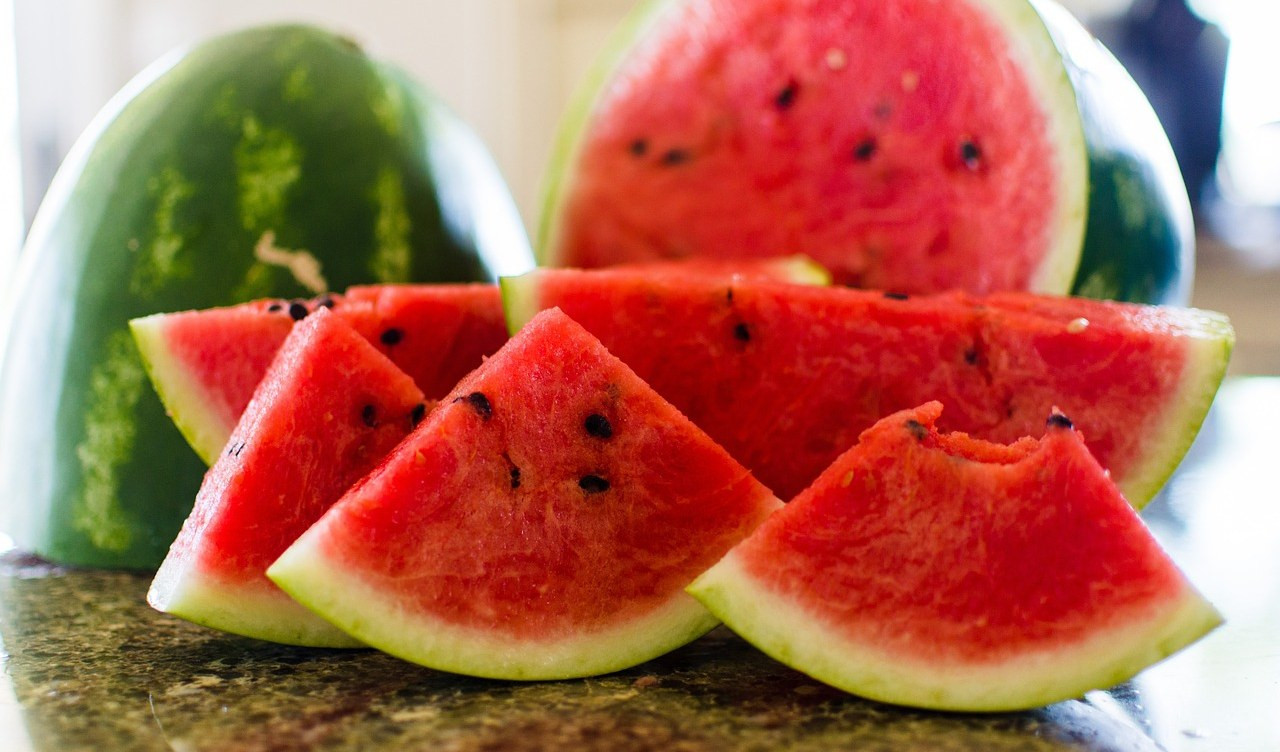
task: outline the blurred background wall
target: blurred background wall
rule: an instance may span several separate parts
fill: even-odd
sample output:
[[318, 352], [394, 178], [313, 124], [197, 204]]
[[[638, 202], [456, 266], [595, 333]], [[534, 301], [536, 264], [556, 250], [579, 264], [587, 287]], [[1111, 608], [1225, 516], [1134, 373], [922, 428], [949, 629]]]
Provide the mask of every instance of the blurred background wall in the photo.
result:
[[[233, 28], [275, 20], [307, 20], [345, 32], [377, 55], [395, 61], [428, 85], [478, 130], [507, 178], [528, 226], [536, 222], [540, 184], [558, 119], [579, 80], [615, 25], [638, 0], [188, 0], [0, 0], [0, 283], [7, 279], [22, 234], [61, 159], [100, 106], [134, 74], [171, 48]], [[1065, 0], [1065, 4], [1107, 41], [1143, 85], [1169, 131], [1197, 203], [1201, 265], [1195, 303], [1232, 314], [1242, 338], [1232, 370], [1238, 373], [1280, 373], [1280, 159], [1280, 0]]]

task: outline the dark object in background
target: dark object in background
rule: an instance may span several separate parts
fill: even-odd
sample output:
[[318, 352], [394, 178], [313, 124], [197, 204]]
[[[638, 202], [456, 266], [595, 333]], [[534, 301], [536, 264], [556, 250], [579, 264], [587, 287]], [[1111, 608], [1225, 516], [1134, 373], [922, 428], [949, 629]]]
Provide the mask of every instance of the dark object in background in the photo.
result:
[[1199, 212], [1202, 195], [1212, 179], [1221, 145], [1223, 98], [1228, 40], [1219, 30], [1196, 15], [1183, 0], [1139, 0], [1119, 19], [1097, 25], [1092, 29], [1126, 67], [1148, 97], [1170, 139], [1194, 209]]

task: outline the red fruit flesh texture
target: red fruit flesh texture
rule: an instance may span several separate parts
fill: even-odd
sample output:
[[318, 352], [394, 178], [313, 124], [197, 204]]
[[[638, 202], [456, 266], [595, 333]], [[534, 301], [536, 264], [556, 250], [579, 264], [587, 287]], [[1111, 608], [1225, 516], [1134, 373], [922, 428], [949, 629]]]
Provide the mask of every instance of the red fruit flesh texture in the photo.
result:
[[410, 379], [335, 315], [321, 309], [294, 327], [248, 406], [222, 455], [210, 470], [198, 494], [191, 517], [184, 526], [169, 556], [176, 561], [196, 556], [194, 570], [236, 586], [256, 581], [265, 589], [277, 589], [265, 576], [265, 569], [349, 487], [367, 473], [412, 429], [415, 408], [421, 409], [425, 397]]
[[1143, 456], [1144, 440], [1164, 416], [1160, 409], [1181, 383], [1188, 345], [1174, 312], [1145, 306], [1010, 294], [979, 298], [956, 294], [898, 299], [866, 291], [741, 282], [730, 285], [691, 278], [658, 279], [624, 271], [541, 271], [534, 304], [539, 308], [559, 306], [785, 500], [800, 491], [881, 416], [935, 399], [949, 406], [941, 427], [1004, 443], [1039, 433], [1049, 412], [1057, 406], [1073, 418], [1096, 456], [1120, 480]]
[[[665, 603], [757, 526], [779, 503], [751, 475], [579, 327], [558, 311], [544, 312], [460, 385], [379, 469], [346, 495], [319, 523], [321, 552], [367, 582], [369, 590], [393, 597], [409, 619], [424, 617], [515, 639], [552, 640], [625, 623]], [[606, 439], [585, 429], [587, 417], [603, 415], [612, 430]], [[607, 490], [584, 491], [588, 475], [607, 481]]]
[[[331, 296], [334, 312], [355, 328], [415, 381], [429, 398], [437, 399], [447, 393], [458, 380], [500, 347], [507, 337], [500, 294], [495, 285], [368, 286], [351, 288], [345, 296]], [[262, 300], [231, 307], [176, 313], [165, 316], [163, 336], [175, 359], [184, 366], [210, 404], [215, 405], [226, 426], [234, 426], [278, 350], [295, 323], [287, 302]], [[395, 344], [386, 344], [382, 336], [392, 328], [400, 332]], [[308, 311], [321, 309], [314, 300], [304, 303]]]
[[974, 3], [921, 0], [691, 0], [668, 12], [631, 52], [593, 111], [557, 222], [558, 240], [548, 255], [562, 266], [594, 267], [662, 257], [806, 253], [831, 269], [838, 283], [903, 291], [1026, 289], [1049, 244], [1050, 216], [1057, 202], [1054, 148], [1045, 133], [1046, 119], [1008, 48], [1005, 32]]
[[1073, 430], [1050, 427], [1040, 440], [1027, 439], [1009, 448], [957, 434], [939, 435], [934, 425], [942, 406], [934, 403], [886, 417], [871, 428], [808, 488], [735, 550], [749, 573], [766, 588], [793, 602], [854, 643], [875, 645], [887, 655], [937, 664], [996, 663], [1042, 648], [1052, 650], [1142, 618], [1144, 614], [1179, 597], [1189, 586]]

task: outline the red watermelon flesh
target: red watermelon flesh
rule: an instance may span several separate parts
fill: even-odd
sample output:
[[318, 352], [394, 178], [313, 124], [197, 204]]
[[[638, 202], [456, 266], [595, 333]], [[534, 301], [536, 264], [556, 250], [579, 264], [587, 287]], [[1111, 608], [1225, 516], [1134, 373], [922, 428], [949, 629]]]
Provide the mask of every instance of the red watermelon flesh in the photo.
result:
[[231, 307], [155, 315], [130, 322], [153, 382], [172, 417], [200, 457], [213, 464], [271, 361], [295, 323], [318, 308], [331, 308], [409, 375], [430, 399], [440, 398], [507, 339], [499, 292], [494, 284], [366, 286], [352, 288], [344, 295], [330, 295], [311, 301], [256, 301]]
[[943, 408], [934, 403], [886, 417], [871, 428], [807, 489], [698, 580], [689, 590], [739, 634], [789, 665], [837, 687], [883, 701], [949, 710], [1007, 710], [1034, 707], [1114, 685], [1198, 638], [1222, 621], [1168, 558], [1062, 414], [1052, 416], [1043, 439], [1024, 438], [1012, 446], [990, 444], [962, 434], [939, 434], [935, 424]]
[[[586, 113], [558, 192], [553, 192], [540, 252], [543, 263], [591, 268], [629, 261], [697, 255], [750, 257], [800, 251], [829, 267], [839, 283], [902, 291], [1067, 289], [1078, 256], [1083, 193], [1078, 191], [1083, 162], [1079, 133], [1059, 135], [1053, 118], [1064, 117], [1080, 128], [1070, 88], [1046, 33], [1032, 11], [996, 10], [991, 2], [918, 0], [687, 0], [662, 4]], [[1030, 77], [1052, 63], [1060, 67], [1049, 85]], [[1040, 53], [1022, 50], [1038, 32]], [[1050, 98], [1069, 111], [1047, 115]]]
[[458, 387], [384, 464], [343, 498], [272, 566], [268, 574], [294, 597], [368, 645], [433, 668], [493, 678], [545, 679], [605, 673], [639, 663], [694, 639], [716, 624], [682, 589], [781, 504], [743, 468], [582, 329], [557, 310], [541, 314]]
[[264, 576], [267, 567], [351, 485], [373, 468], [425, 415], [424, 396], [411, 380], [335, 314], [321, 308], [291, 330], [224, 449], [204, 479], [193, 510], [157, 574], [147, 599], [156, 608], [223, 631], [291, 644], [326, 646], [353, 645], [354, 641], [293, 602]]
[[878, 418], [936, 398], [949, 406], [942, 427], [1005, 443], [1034, 433], [1055, 405], [1072, 415], [1092, 449], [1134, 503], [1141, 506], [1154, 495], [1188, 448], [1223, 376], [1233, 337], [1224, 316], [1201, 311], [1009, 293], [982, 298], [958, 294], [911, 297], [840, 288], [820, 288], [742, 281], [731, 284], [621, 270], [541, 270], [502, 282], [513, 328], [539, 309], [558, 305], [784, 499], [798, 493]]

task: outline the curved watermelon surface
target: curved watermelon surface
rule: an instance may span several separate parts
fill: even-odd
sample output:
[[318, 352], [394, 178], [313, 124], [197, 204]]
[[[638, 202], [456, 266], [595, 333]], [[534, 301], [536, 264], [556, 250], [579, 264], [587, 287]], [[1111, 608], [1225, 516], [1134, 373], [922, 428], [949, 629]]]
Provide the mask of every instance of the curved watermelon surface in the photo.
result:
[[1025, 290], [1060, 294], [1070, 292], [1150, 302], [1184, 302], [1193, 265], [1189, 205], [1164, 133], [1125, 71], [1065, 12], [1050, 3], [1019, 0], [818, 0], [660, 0], [643, 4], [616, 37], [565, 121], [553, 160], [537, 250], [544, 265], [591, 267], [662, 257], [808, 254], [831, 269], [838, 283], [907, 292]]
[[281, 344], [298, 321], [321, 308], [329, 308], [410, 376], [429, 399], [442, 398], [461, 379], [508, 339], [498, 288], [492, 284], [460, 285], [376, 285], [352, 287], [344, 295], [329, 295], [313, 300], [261, 300], [230, 307], [152, 315], [129, 322], [147, 371], [170, 416], [197, 454], [210, 466], [217, 458]]
[[937, 399], [949, 406], [941, 426], [1003, 443], [1038, 433], [1045, 415], [1056, 406], [1072, 415], [1091, 448], [1135, 506], [1141, 507], [1157, 492], [1191, 444], [1222, 379], [1234, 339], [1226, 317], [1206, 311], [1026, 294], [908, 296], [849, 289], [659, 277], [628, 270], [541, 270], [501, 281], [512, 331], [539, 310], [557, 306], [583, 326], [784, 499], [801, 491], [867, 428], [887, 414]]
[[882, 701], [943, 710], [998, 711], [1036, 707], [1115, 685], [1220, 625], [1221, 618], [1172, 563], [1061, 413], [1054, 414], [1042, 439], [1025, 438], [1011, 445], [987, 443], [961, 434], [940, 434], [935, 425], [943, 406], [933, 403], [887, 417], [872, 427], [807, 489], [695, 582], [689, 590], [738, 633], [784, 663], [842, 689]]
[[717, 624], [683, 589], [781, 505], [765, 487], [573, 321], [557, 311], [544, 312], [465, 380], [376, 471], [357, 485], [273, 564], [267, 574], [292, 596], [365, 644], [432, 668], [491, 678], [546, 679], [593, 675], [631, 666], [685, 644]]
[[35, 220], [18, 271], [0, 390], [0, 494], [24, 503], [6, 505], [4, 528], [24, 547], [67, 564], [148, 568], [158, 564], [186, 514], [206, 467], [187, 450], [147, 383], [126, 322], [151, 313], [230, 304], [267, 296], [306, 297], [358, 283], [483, 279], [528, 268], [533, 262], [512, 202], [489, 156], [460, 122], [429, 95], [346, 40], [311, 27], [276, 25], [222, 36], [167, 58], [137, 78], [109, 104], [67, 158]]

